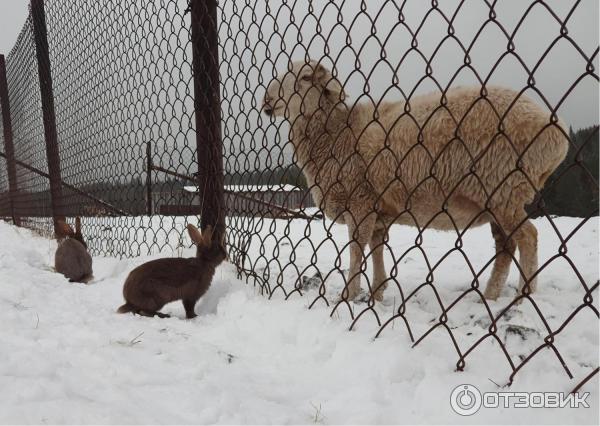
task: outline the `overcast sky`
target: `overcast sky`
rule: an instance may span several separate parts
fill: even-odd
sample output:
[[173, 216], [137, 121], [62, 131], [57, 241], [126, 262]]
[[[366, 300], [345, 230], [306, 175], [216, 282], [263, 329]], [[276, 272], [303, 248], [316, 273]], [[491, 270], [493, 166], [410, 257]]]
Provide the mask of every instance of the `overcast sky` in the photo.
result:
[[[412, 92], [417, 94], [438, 89], [435, 82], [445, 88], [452, 80], [452, 86], [478, 84], [477, 79], [468, 68], [455, 75], [464, 63], [464, 53], [455, 40], [447, 39], [448, 25], [437, 12], [431, 13], [431, 2], [424, 0], [396, 1], [402, 6], [403, 24], [399, 26], [399, 13], [392, 2], [381, 0], [334, 2], [326, 0], [258, 1], [250, 7], [240, 0], [219, 0], [221, 55], [226, 59], [222, 66], [224, 132], [226, 147], [232, 155], [253, 163], [251, 157], [272, 157], [278, 153], [272, 143], [284, 144], [287, 138], [285, 127], [273, 126], [260, 113], [259, 109], [265, 86], [275, 73], [285, 69], [288, 59], [302, 59], [307, 54], [334, 68], [349, 94], [349, 100], [363, 99], [366, 92], [373, 99], [399, 100]], [[160, 113], [162, 119], [151, 118], [168, 136], [157, 137], [167, 150], [171, 139], [176, 146], [192, 145], [189, 131], [194, 124], [171, 119], [194, 110], [188, 88], [178, 82], [188, 81], [191, 70], [180, 47], [189, 51], [188, 32], [180, 31], [181, 15], [187, 0], [176, 0], [179, 12], [174, 13], [171, 2], [157, 1], [156, 7], [161, 8], [160, 25], [139, 27], [137, 32], [147, 43], [123, 42], [114, 37], [95, 45], [81, 28], [75, 33], [50, 34], [51, 56], [53, 44], [61, 44], [60, 53], [64, 63], [54, 62], [54, 75], [59, 117], [62, 106], [68, 110], [70, 102], [79, 98], [72, 81], [83, 81], [84, 66], [65, 69], [72, 62], [65, 47], [77, 44], [82, 49], [77, 60], [84, 65], [84, 59], [95, 55], [102, 59], [93, 61], [94, 66], [119, 71], [135, 57], [159, 54], [164, 61], [148, 60], [159, 79], [147, 75], [150, 68], [131, 71], [129, 91], [132, 99], [146, 100], [145, 85], [158, 81], [173, 89], [184, 102], [173, 107], [168, 101], [144, 106], [144, 114]], [[466, 49], [473, 43], [470, 54], [471, 64], [481, 79], [519, 90], [527, 85], [527, 74], [518, 60], [509, 54], [496, 66], [498, 60], [506, 54], [507, 38], [495, 23], [488, 23], [489, 9], [484, 0], [442, 0], [438, 6], [448, 18], [456, 15], [453, 31]], [[543, 54], [560, 34], [560, 26], [543, 4], [537, 3], [528, 11], [534, 1], [502, 0], [494, 4], [497, 20], [510, 35], [527, 13], [514, 38], [515, 51], [530, 71], [536, 66]], [[557, 43], [535, 71], [536, 88], [542, 92], [552, 107], [558, 104], [565, 93], [585, 70], [585, 62], [575, 48], [563, 39]], [[567, 26], [569, 35], [588, 57], [598, 48], [599, 0], [545, 0], [561, 21], [570, 16]], [[598, 81], [587, 75], [561, 104], [557, 114], [576, 129], [598, 123]], [[0, 0], [0, 52], [9, 54], [26, 19], [28, 0]], [[117, 25], [131, 25], [143, 10], [153, 14], [146, 1], [127, 2], [126, 16], [112, 17], [105, 16], [89, 17], [82, 10], [74, 9], [75, 22], [94, 22], [100, 29], [111, 23], [106, 20], [118, 20]], [[85, 95], [118, 109], [109, 88], [97, 93], [88, 84]], [[58, 13], [48, 15], [48, 23], [62, 29], [64, 5], [76, 0], [54, 0]], [[411, 33], [417, 32], [419, 55], [411, 49]], [[425, 59], [430, 61], [433, 79], [424, 79]], [[172, 44], [170, 56], [165, 50], [165, 40]], [[106, 65], [107, 60], [120, 64], [117, 68]], [[592, 61], [598, 74], [598, 54]], [[184, 130], [168, 129], [172, 122]], [[395, 84], [403, 91], [387, 89]], [[150, 126], [140, 124], [142, 134]], [[121, 114], [126, 114], [129, 106], [122, 107]], [[528, 95], [541, 102], [531, 90]], [[387, 40], [382, 46], [376, 39]], [[379, 61], [385, 52], [386, 62]], [[114, 3], [123, 0], [102, 0]], [[226, 164], [237, 169], [238, 164]], [[569, 13], [576, 3], [576, 11]]]
[[[598, 44], [598, 16], [599, 2], [595, 0], [583, 0], [568, 26], [570, 35], [574, 37], [578, 43], [582, 44], [586, 54], [590, 54]], [[0, 0], [0, 53], [7, 55], [14, 44], [27, 15], [29, 0]], [[599, 87], [591, 81], [578, 90], [578, 96], [574, 96], [571, 104], [562, 109], [562, 114], [567, 116], [567, 120], [576, 127], [597, 123], [598, 110], [596, 93]], [[556, 25], [547, 20], [547, 13], [543, 13], [542, 8], [538, 7], [537, 13], [532, 14], [533, 20], [525, 23], [527, 27], [527, 43], [522, 36], [521, 54], [527, 55], [528, 51], [537, 53], [542, 44], [547, 48], [547, 37], [543, 37], [545, 33], [552, 31], [554, 37]], [[577, 61], [576, 55], [568, 55], [573, 52], [573, 48], [569, 46], [562, 49], [565, 53], [563, 58], [550, 58], [550, 67], [546, 67], [548, 90], [552, 91], [556, 80], [566, 75], [570, 78], [577, 74], [571, 69]], [[509, 11], [514, 9], [514, 13], [498, 14], [504, 24], [520, 16], [530, 2], [506, 0], [497, 2], [497, 9]], [[426, 10], [430, 9], [430, 2], [409, 0], [405, 11], [406, 21], [411, 28], [415, 28], [420, 18], [419, 9]], [[474, 18], [478, 21], [484, 20], [485, 11], [476, 4], [481, 2], [466, 3], [462, 10], [469, 13], [463, 13], [464, 20], [459, 18], [458, 23], [463, 25]], [[548, 0], [549, 5], [561, 16], [574, 4], [573, 0]], [[399, 40], [391, 50], [390, 43], [386, 47], [392, 63], [395, 58], [394, 52], [403, 53], [409, 46], [407, 37], [401, 37], [407, 40]], [[379, 26], [385, 31], [397, 17], [392, 8], [385, 18], [378, 21]], [[422, 71], [406, 69], [402, 76], [405, 82], [409, 79], [417, 81], [421, 76]], [[353, 29], [353, 39], [355, 43], [362, 33], [367, 34], [368, 25], [360, 25]], [[358, 10], [359, 0], [353, 0], [344, 4], [345, 20], [349, 19], [348, 12], [353, 12], [355, 2]], [[351, 64], [342, 57], [338, 63], [340, 75], [349, 74], [349, 70], [344, 70]], [[487, 48], [478, 53], [482, 57], [486, 55], [492, 59], [496, 59], [497, 52]], [[310, 50], [312, 55], [318, 55], [322, 49], [319, 45], [321, 41], [317, 39]], [[260, 20], [264, 7], [263, 2], [259, 0], [254, 11]], [[434, 46], [438, 37], [421, 37], [420, 46], [427, 48], [427, 39], [434, 40]], [[439, 4], [441, 8], [448, 6], [450, 11], [455, 0], [445, 0]], [[281, 1], [268, 2], [273, 12], [281, 6]], [[296, 5], [293, 10], [297, 18], [301, 11], [304, 1], [299, 1], [300, 6]], [[373, 45], [374, 49], [368, 49], [360, 56], [370, 56], [369, 51], [376, 55], [378, 51], [377, 46]], [[229, 9], [235, 2], [231, 0], [226, 0], [222, 2], [224, 9]], [[503, 83], [510, 80], [510, 75], [505, 74], [497, 78]], [[382, 1], [375, 0], [367, 3], [377, 9]], [[453, 55], [456, 51], [453, 46], [448, 44], [447, 55]], [[286, 13], [280, 14], [281, 27], [285, 26]], [[433, 34], [426, 28], [421, 32], [424, 36]], [[287, 31], [288, 39], [295, 36], [294, 31]], [[306, 26], [303, 30], [306, 39], [310, 39]], [[319, 3], [326, 4], [318, 0], [314, 3], [319, 10]], [[495, 45], [493, 37], [490, 37], [489, 44]], [[331, 28], [323, 28], [324, 33]], [[344, 37], [340, 32], [338, 39]], [[459, 64], [452, 63], [451, 68]], [[531, 55], [533, 60], [538, 55]], [[577, 65], [577, 72], [582, 68]], [[405, 35], [398, 31], [399, 36]], [[546, 32], [545, 27], [551, 29]], [[236, 27], [234, 22], [231, 27]], [[328, 17], [323, 21], [329, 21]], [[578, 98], [579, 102], [573, 102]], [[334, 33], [332, 39], [336, 38]]]
[[28, 11], [28, 6], [29, 2], [26, 0], [0, 0], [0, 54], [8, 55], [16, 40], [26, 18]]

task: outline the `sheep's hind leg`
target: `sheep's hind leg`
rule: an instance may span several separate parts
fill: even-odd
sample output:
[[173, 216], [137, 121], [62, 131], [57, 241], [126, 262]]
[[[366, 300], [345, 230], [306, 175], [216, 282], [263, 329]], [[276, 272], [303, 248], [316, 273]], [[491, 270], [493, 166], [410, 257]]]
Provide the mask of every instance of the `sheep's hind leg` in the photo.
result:
[[528, 287], [527, 293], [531, 294], [535, 292], [537, 288], [537, 277], [534, 277], [538, 270], [538, 255], [537, 251], [538, 235], [537, 230], [531, 221], [527, 219], [520, 227], [515, 234], [516, 239], [519, 251], [519, 262], [522, 272], [519, 282], [519, 294], [523, 293], [526, 286]]
[[347, 300], [353, 300], [359, 295], [361, 287], [360, 283], [361, 277], [361, 267], [364, 256], [364, 250], [367, 243], [371, 238], [376, 219], [374, 215], [370, 215], [361, 220], [357, 220], [351, 213], [346, 213], [345, 218], [349, 233], [350, 259], [349, 281], [342, 293], [342, 299]]
[[494, 222], [491, 222], [491, 229], [495, 244], [496, 256], [494, 262], [492, 273], [489, 279], [484, 293], [484, 297], [489, 300], [495, 300], [499, 297], [500, 293], [506, 282], [510, 268], [510, 264], [516, 249], [516, 243], [513, 238], [506, 239], [501, 227]]
[[537, 273], [538, 267], [537, 238], [537, 230], [530, 220], [522, 221], [526, 217], [526, 213], [523, 209], [509, 220], [502, 221], [501, 225], [507, 234], [511, 234], [511, 239], [513, 239], [519, 251], [519, 259], [518, 263], [520, 275], [519, 282], [519, 295], [525, 291], [529, 294], [535, 292], [537, 285], [537, 278], [533, 276]]
[[373, 277], [372, 288], [374, 300], [381, 301], [383, 300], [384, 292], [387, 287], [384, 257], [384, 242], [387, 232], [384, 224], [378, 223], [370, 239], [369, 245], [372, 251]]

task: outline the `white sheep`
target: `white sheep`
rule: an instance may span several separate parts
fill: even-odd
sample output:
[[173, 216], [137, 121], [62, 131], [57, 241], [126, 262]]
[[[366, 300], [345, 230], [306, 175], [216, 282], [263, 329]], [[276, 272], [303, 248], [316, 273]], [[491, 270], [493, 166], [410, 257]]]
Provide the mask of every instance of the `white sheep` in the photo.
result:
[[497, 87], [473, 87], [449, 89], [445, 92], [413, 97], [407, 102], [383, 103], [376, 107], [365, 104], [346, 105], [343, 86], [324, 66], [314, 61], [299, 61], [291, 64], [286, 72], [268, 84], [263, 104], [265, 114], [286, 118], [290, 123], [290, 136], [296, 158], [306, 177], [316, 203], [331, 220], [348, 225], [350, 241], [350, 278], [342, 294], [342, 298], [353, 299], [360, 293], [360, 268], [366, 244], [372, 249], [373, 273], [372, 297], [380, 301], [387, 284], [382, 248], [390, 225], [396, 223], [435, 229], [460, 231], [490, 222], [496, 248], [493, 270], [484, 294], [487, 299], [496, 300], [504, 286], [515, 251], [519, 247], [520, 292], [527, 294], [535, 292], [538, 267], [537, 252], [537, 230], [528, 218], [524, 208], [542, 188], [546, 180], [564, 159], [569, 147], [563, 124], [529, 98], [510, 89]]

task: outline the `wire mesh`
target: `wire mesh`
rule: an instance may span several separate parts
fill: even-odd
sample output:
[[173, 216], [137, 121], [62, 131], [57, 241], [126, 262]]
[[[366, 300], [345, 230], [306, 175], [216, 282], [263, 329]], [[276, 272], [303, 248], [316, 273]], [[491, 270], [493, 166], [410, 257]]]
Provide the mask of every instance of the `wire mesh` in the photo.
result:
[[[267, 183], [281, 167], [293, 175], [306, 174], [310, 191], [328, 219], [274, 220], [269, 217], [230, 217], [232, 231], [244, 230], [242, 238], [232, 241], [235, 263], [270, 297], [308, 296], [311, 306], [322, 303], [332, 307], [332, 316], [348, 315], [352, 327], [376, 325], [378, 335], [399, 323], [414, 345], [437, 339], [431, 336], [444, 332], [457, 355], [457, 368], [462, 371], [468, 358], [494, 344], [510, 371], [509, 380], [546, 348], [569, 376], [585, 377], [590, 372], [588, 364], [567, 365], [556, 342], [590, 318], [597, 327], [598, 260], [588, 259], [594, 267], [584, 272], [585, 257], [575, 253], [578, 235], [596, 232], [598, 211], [597, 126], [591, 127], [576, 139], [558, 118], [580, 101], [592, 104], [591, 124], [597, 120], [598, 44], [577, 29], [592, 3], [570, 2], [446, 2], [377, 1], [373, 2], [285, 1], [280, 3], [223, 1], [219, 4], [223, 126], [226, 172], [238, 179], [259, 170]], [[530, 281], [548, 281], [560, 263], [567, 278], [573, 310], [565, 317], [548, 319], [546, 301], [528, 290]], [[526, 156], [534, 150], [538, 156], [555, 149], [545, 140], [550, 131], [569, 139], [567, 158], [542, 189]], [[540, 263], [528, 271], [526, 262], [515, 257], [515, 237], [533, 225], [541, 229], [540, 242], [549, 243], [552, 251], [540, 250]], [[508, 125], [523, 111], [518, 101], [527, 97], [541, 108], [541, 121], [525, 142]], [[485, 300], [482, 293], [490, 276], [500, 277], [509, 263], [518, 265], [508, 282], [524, 281], [523, 290], [504, 290], [501, 303]], [[485, 187], [486, 192], [467, 220], [461, 214], [463, 187]], [[488, 147], [480, 149], [468, 135], [476, 114], [484, 114], [482, 104], [492, 110], [477, 130]], [[516, 223], [484, 231], [470, 230], [482, 222], [502, 222], [502, 212], [517, 216]], [[513, 89], [504, 110], [495, 104], [494, 86], [503, 84]], [[457, 108], [455, 87], [477, 87], [463, 108]], [[564, 79], [552, 78], [559, 56], [573, 61]], [[435, 147], [435, 120], [446, 120], [445, 144]], [[554, 213], [582, 217], [568, 227], [556, 222]], [[559, 197], [575, 185], [581, 186], [580, 197]], [[527, 202], [515, 205], [520, 190], [530, 192]], [[544, 28], [533, 43], [531, 32], [537, 24]], [[489, 181], [489, 170], [503, 174], [493, 184]], [[527, 350], [520, 339], [510, 341], [513, 334], [527, 336]], [[458, 157], [454, 163], [444, 155], [451, 149]], [[354, 253], [357, 241], [363, 246], [364, 256]], [[488, 252], [479, 244], [487, 232]], [[362, 280], [362, 290], [357, 296], [356, 276]], [[527, 325], [514, 326], [516, 316]], [[279, 120], [263, 115], [265, 108]], [[422, 313], [431, 317], [424, 326]], [[387, 287], [382, 297], [376, 290]], [[319, 69], [325, 78], [318, 82]], [[528, 250], [522, 243], [519, 252]]]
[[[0, 158], [0, 218], [7, 220], [12, 219], [12, 215], [11, 204], [9, 196], [9, 186], [8, 177], [7, 162]], [[3, 121], [4, 120], [0, 119], [0, 147], [4, 152], [4, 132]], [[2, 115], [2, 107], [0, 104], [0, 118]]]
[[[598, 255], [580, 250], [582, 238], [598, 232], [598, 40], [588, 36], [590, 27], [598, 28], [597, 3], [581, 1], [490, 2], [389, 0], [344, 2], [303, 0], [272, 2], [222, 0], [212, 16], [211, 2], [168, 0], [142, 2], [57, 0], [45, 4], [62, 185], [61, 214], [83, 217], [84, 233], [91, 251], [96, 255], [129, 256], [177, 250], [183, 243], [182, 232], [187, 221], [221, 221], [218, 193], [224, 185], [227, 234], [231, 262], [268, 297], [306, 297], [310, 305], [330, 305], [332, 317], [347, 316], [351, 327], [373, 327], [377, 336], [398, 327], [413, 345], [440, 342], [440, 333], [454, 352], [459, 371], [478, 353], [507, 364], [508, 382], [529, 363], [551, 354], [549, 365], [557, 365], [581, 385], [597, 372], [597, 353], [576, 363], [561, 345], [562, 337], [598, 326]], [[30, 16], [6, 62], [17, 161], [48, 173], [32, 20]], [[52, 228], [49, 179], [17, 164], [19, 189], [15, 211], [31, 227], [47, 232]], [[0, 167], [0, 212], [5, 211], [6, 179]], [[550, 310], [558, 297], [565, 308], [559, 314]], [[222, 156], [209, 142], [222, 139]], [[568, 125], [595, 125], [575, 133]], [[496, 286], [483, 298], [489, 277]], [[211, 73], [217, 65], [221, 82]], [[566, 222], [554, 216], [574, 216]], [[532, 292], [535, 279], [541, 291]]]
[[[147, 168], [149, 163], [189, 176], [196, 172], [194, 108], [190, 85], [192, 74], [189, 35], [189, 17], [184, 16], [187, 3], [174, 1], [148, 3], [111, 1], [79, 3], [75, 8], [70, 0], [46, 3], [58, 131], [63, 181], [109, 204], [104, 205], [71, 192], [66, 199], [68, 216], [85, 216], [83, 221], [91, 250], [100, 254], [133, 256], [168, 249], [175, 250], [179, 244], [181, 231], [172, 218], [163, 215], [155, 227], [149, 226], [148, 216], [159, 212], [162, 205], [190, 206], [194, 199], [184, 193], [181, 182]], [[114, 220], [106, 216], [120, 216]]]
[[[6, 59], [6, 66], [13, 135], [13, 141], [16, 159], [41, 171], [47, 173], [48, 169], [44, 137], [44, 131], [39, 80], [32, 18], [30, 14], [13, 48]], [[22, 218], [24, 225], [39, 230], [42, 234], [52, 235], [52, 212], [50, 206], [50, 188], [48, 179], [35, 173], [17, 163], [16, 167], [18, 187], [14, 207], [16, 215]]]

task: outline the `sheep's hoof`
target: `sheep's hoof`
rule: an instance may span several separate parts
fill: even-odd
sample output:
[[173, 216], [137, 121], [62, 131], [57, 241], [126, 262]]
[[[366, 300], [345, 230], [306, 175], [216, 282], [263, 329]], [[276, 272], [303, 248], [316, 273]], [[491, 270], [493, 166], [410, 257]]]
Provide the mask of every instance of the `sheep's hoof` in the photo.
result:
[[357, 304], [360, 303], [366, 303], [369, 301], [370, 297], [370, 295], [365, 291], [361, 290], [358, 295], [354, 297], [353, 302]]
[[487, 300], [492, 301], [496, 301], [500, 295], [500, 289], [496, 288], [492, 288], [488, 285], [484, 293], [484, 298]]
[[385, 299], [384, 298], [385, 287], [381, 287], [377, 289], [374, 294], [373, 297], [377, 302], [381, 302]]
[[341, 292], [340, 298], [347, 301], [352, 301], [356, 299], [361, 292], [362, 290], [359, 286], [359, 288], [348, 287]]
[[359, 288], [357, 291], [344, 290], [337, 298], [336, 303], [343, 302], [350, 302], [359, 303], [368, 301], [369, 297], [367, 293], [363, 290]]
[[[519, 296], [524, 296], [522, 292], [520, 291], [516, 293], [515, 299], [514, 306], [517, 306], [522, 304], [525, 299], [526, 301], [526, 297], [521, 297]], [[532, 293], [528, 294], [531, 295], [531, 294]]]
[[[537, 279], [533, 279], [528, 285], [528, 294], [531, 295], [536, 292], [537, 286]], [[522, 295], [524, 295], [524, 289], [526, 285], [523, 281], [520, 281], [518, 289], [517, 296]]]
[[520, 299], [515, 298], [515, 300], [513, 304], [513, 306], [517, 306], [521, 305], [523, 301], [526, 298], [518, 298]]

